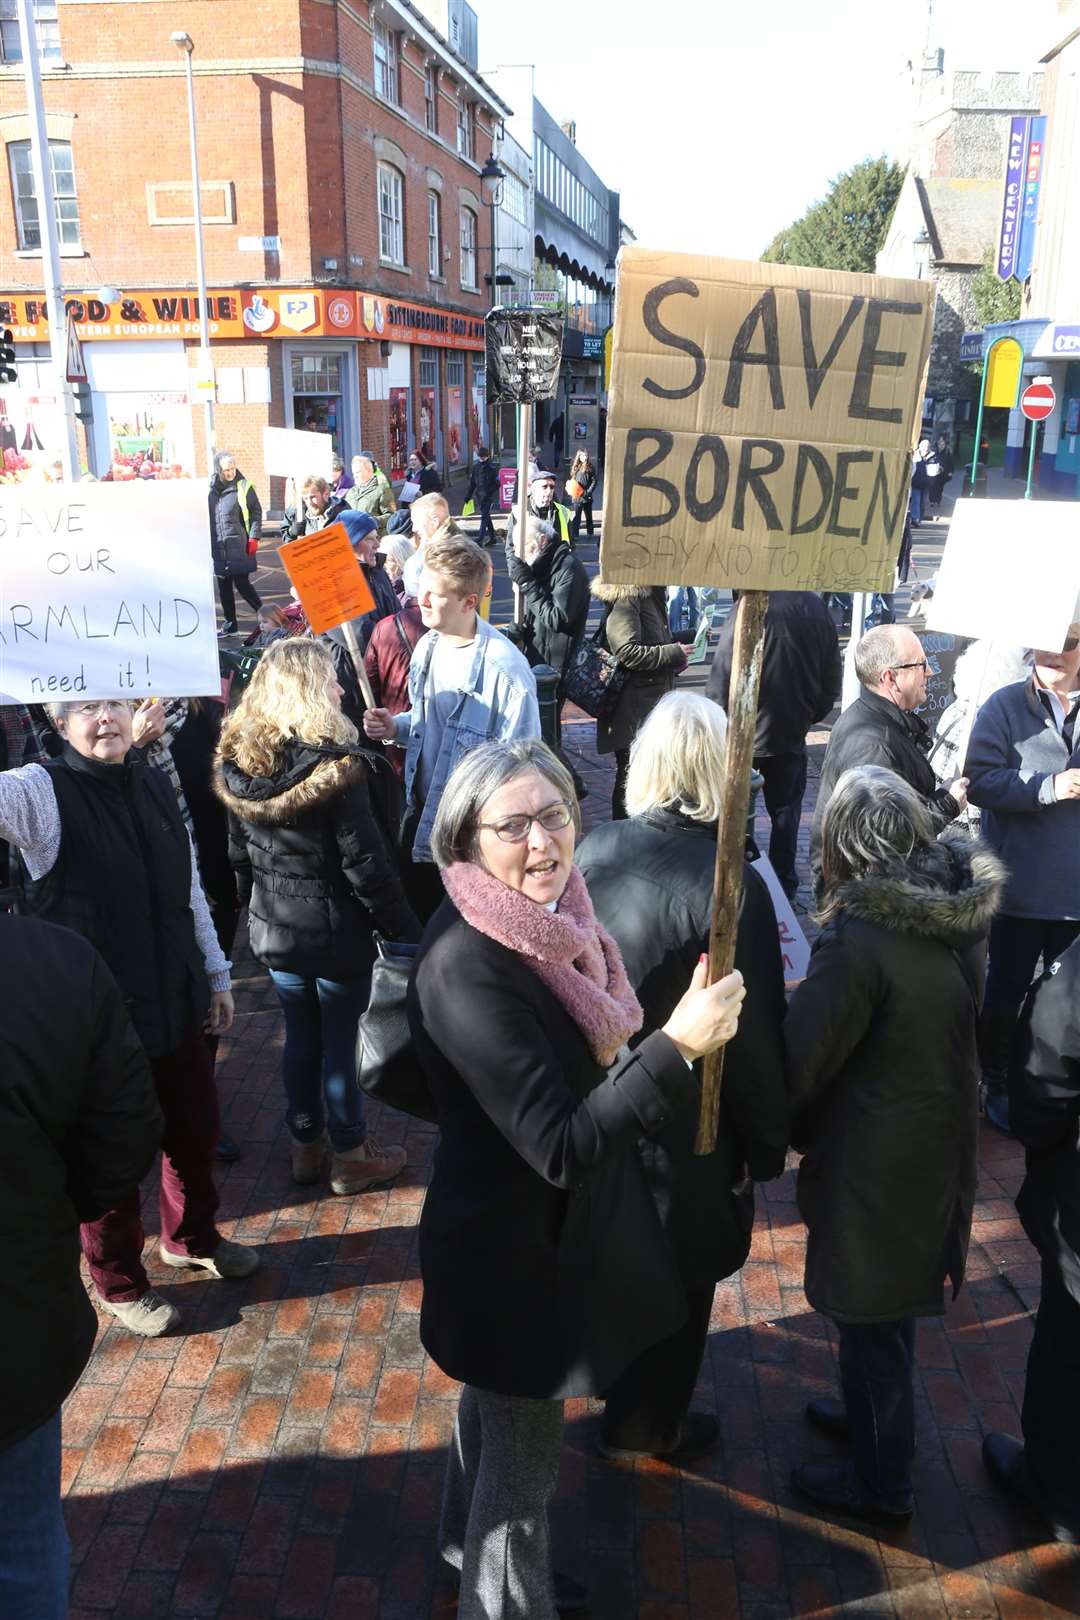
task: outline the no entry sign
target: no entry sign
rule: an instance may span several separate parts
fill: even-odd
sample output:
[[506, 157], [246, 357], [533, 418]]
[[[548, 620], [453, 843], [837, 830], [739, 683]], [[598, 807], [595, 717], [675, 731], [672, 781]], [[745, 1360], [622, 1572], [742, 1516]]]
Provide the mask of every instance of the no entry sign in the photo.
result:
[[1020, 400], [1020, 408], [1023, 415], [1028, 419], [1036, 422], [1044, 420], [1052, 414], [1056, 405], [1056, 395], [1051, 383], [1044, 381], [1030, 383], [1023, 391]]

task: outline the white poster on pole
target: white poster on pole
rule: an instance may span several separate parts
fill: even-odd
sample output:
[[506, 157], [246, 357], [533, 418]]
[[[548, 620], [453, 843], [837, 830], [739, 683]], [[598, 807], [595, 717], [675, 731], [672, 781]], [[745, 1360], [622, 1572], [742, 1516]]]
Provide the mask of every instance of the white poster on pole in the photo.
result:
[[776, 916], [783, 964], [785, 985], [790, 988], [804, 979], [808, 970], [810, 955], [810, 947], [792, 906], [768, 857], [763, 855], [751, 863], [767, 885]]
[[1075, 502], [965, 499], [957, 501], [926, 619], [927, 628], [1015, 645], [1060, 651], [1076, 614], [1080, 583], [1080, 553]]
[[264, 467], [268, 474], [295, 479], [298, 489], [308, 477], [321, 477], [331, 482], [333, 478], [333, 444], [331, 435], [296, 429], [265, 427], [263, 433]]
[[0, 702], [35, 703], [84, 699], [221, 695], [206, 491], [202, 485], [148, 480], [124, 484], [24, 485], [0, 488]]

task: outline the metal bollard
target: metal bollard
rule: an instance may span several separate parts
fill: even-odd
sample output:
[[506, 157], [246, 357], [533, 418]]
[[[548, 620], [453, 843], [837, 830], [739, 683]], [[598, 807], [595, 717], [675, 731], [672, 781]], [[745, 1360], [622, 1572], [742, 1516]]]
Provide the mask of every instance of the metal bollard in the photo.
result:
[[559, 677], [551, 667], [545, 664], [539, 664], [532, 667], [532, 673], [535, 679], [540, 718], [542, 740], [553, 750], [557, 750], [560, 745], [559, 716], [560, 705], [558, 694]]

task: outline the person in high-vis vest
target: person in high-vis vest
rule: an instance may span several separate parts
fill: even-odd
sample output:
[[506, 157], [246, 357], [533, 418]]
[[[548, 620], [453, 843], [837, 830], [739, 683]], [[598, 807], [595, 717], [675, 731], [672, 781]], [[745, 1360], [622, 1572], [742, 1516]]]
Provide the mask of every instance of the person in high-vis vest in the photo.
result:
[[208, 499], [210, 535], [214, 568], [224, 621], [220, 634], [231, 634], [237, 631], [235, 591], [257, 612], [262, 604], [251, 578], [257, 567], [257, 547], [262, 525], [262, 508], [253, 485], [239, 474], [235, 458], [231, 453], [223, 451], [216, 454]]
[[[575, 537], [571, 529], [571, 515], [569, 509], [557, 502], [555, 498], [556, 479], [554, 474], [540, 467], [530, 476], [527, 506], [527, 516], [551, 525], [558, 539], [573, 547]], [[509, 516], [506, 538], [507, 551], [515, 551], [516, 506]]]

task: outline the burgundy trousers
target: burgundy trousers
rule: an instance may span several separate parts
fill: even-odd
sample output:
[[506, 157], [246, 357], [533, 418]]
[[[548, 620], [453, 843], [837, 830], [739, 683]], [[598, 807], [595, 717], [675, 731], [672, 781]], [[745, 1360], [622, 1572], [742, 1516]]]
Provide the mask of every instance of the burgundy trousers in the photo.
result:
[[[213, 1255], [220, 1240], [214, 1221], [219, 1199], [212, 1172], [212, 1157], [218, 1134], [219, 1112], [212, 1065], [203, 1032], [193, 1029], [175, 1051], [150, 1060], [159, 1105], [164, 1117], [159, 1206], [162, 1244], [172, 1252], [201, 1257]], [[149, 1288], [141, 1257], [145, 1238], [138, 1190], [97, 1220], [81, 1226], [82, 1246], [94, 1284], [102, 1298], [119, 1303], [137, 1299]]]

